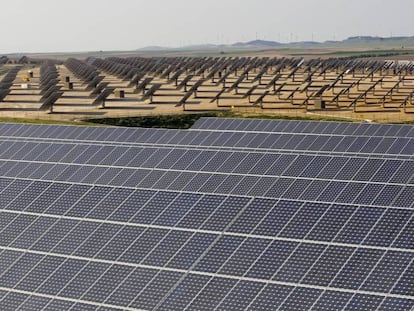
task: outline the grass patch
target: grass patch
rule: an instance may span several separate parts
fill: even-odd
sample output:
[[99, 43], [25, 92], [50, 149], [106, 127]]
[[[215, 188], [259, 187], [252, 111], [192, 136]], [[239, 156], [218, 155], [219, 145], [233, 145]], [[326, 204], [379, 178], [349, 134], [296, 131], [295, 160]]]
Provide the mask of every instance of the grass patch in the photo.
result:
[[115, 118], [89, 119], [84, 121], [94, 123], [103, 124], [113, 126], [131, 127], [154, 128], [179, 129], [186, 129], [191, 128], [196, 121], [202, 117], [229, 117], [233, 115], [229, 113], [203, 113], [201, 114], [191, 114], [169, 115], [143, 116], [137, 117]]
[[92, 123], [85, 121], [78, 121], [56, 120], [36, 119], [16, 118], [4, 117], [0, 117], [0, 123], [14, 123], [33, 124], [54, 125], [74, 125], [93, 126], [97, 126], [97, 124]]
[[238, 113], [222, 112], [220, 113], [185, 114], [177, 115], [168, 115], [146, 116], [135, 117], [117, 118], [111, 118], [91, 119], [85, 120], [88, 122], [112, 126], [132, 127], [153, 128], [180, 129], [188, 129], [192, 127], [194, 123], [202, 117], [234, 118], [259, 119], [290, 120], [319, 121], [354, 122], [348, 119], [313, 116], [305, 116], [301, 117], [297, 116], [273, 115], [253, 115]]
[[255, 115], [235, 114], [231, 117], [238, 118], [259, 119], [264, 119], [285, 120], [291, 120], [312, 121], [325, 121], [344, 122], [354, 122], [353, 120], [346, 118], [335, 118], [331, 117], [315, 116], [299, 116], [277, 115]]
[[[7, 117], [0, 117], [0, 123], [13, 123], [32, 124], [55, 125], [91, 126], [113, 126], [132, 127], [155, 128], [178, 129], [186, 129], [191, 128], [196, 121], [202, 117], [233, 118], [256, 119], [287, 120], [318, 121], [347, 122], [363, 122], [363, 120], [337, 117], [328, 117], [317, 115], [296, 116], [280, 115], [253, 114], [237, 112], [220, 112], [216, 113], [212, 112], [211, 113], [189, 114], [166, 115], [114, 118], [88, 119], [76, 121], [40, 119], [11, 118]], [[388, 121], [387, 124], [399, 124], [414, 125], [414, 121]]]
[[399, 122], [391, 122], [390, 124], [405, 125], [414, 125], [414, 121], [403, 121]]

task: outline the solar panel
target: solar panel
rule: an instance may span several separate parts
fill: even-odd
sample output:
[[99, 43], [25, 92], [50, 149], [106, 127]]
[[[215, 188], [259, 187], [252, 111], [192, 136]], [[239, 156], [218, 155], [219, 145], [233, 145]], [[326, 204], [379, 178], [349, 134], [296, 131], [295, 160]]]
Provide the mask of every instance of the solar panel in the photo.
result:
[[[145, 129], [124, 129], [120, 132], [112, 128], [86, 128], [79, 132], [74, 130], [62, 132], [55, 126], [36, 127], [28, 125], [24, 125], [15, 131], [13, 135], [23, 137], [33, 136], [34, 131], [39, 132], [37, 139], [62, 140], [66, 143], [71, 142], [81, 134], [80, 140], [87, 142], [98, 139], [108, 142], [122, 141], [135, 144], [169, 146], [175, 146], [180, 145], [188, 148], [205, 147], [246, 151], [276, 151], [340, 155], [345, 154], [356, 157], [371, 155], [372, 156], [387, 158], [411, 158], [414, 153], [414, 143], [412, 137], [374, 137], [343, 134], [339, 135], [331, 134], [276, 132], [270, 132], [262, 133], [254, 131], [223, 130], [219, 131], [203, 129], [188, 131]], [[297, 124], [284, 122], [283, 126], [296, 128]], [[244, 125], [257, 128], [256, 124], [248, 121]], [[9, 137], [8, 130], [3, 137]], [[260, 121], [260, 125], [269, 126]]]
[[[269, 121], [230, 121], [234, 129], [222, 131], [201, 127], [220, 125], [220, 120], [201, 119], [198, 130], [192, 131], [0, 124], [0, 305], [13, 310], [35, 309], [46, 310], [66, 309], [97, 310], [275, 310], [411, 310], [414, 305], [412, 282], [414, 270], [413, 233], [414, 205], [414, 175], [412, 154], [388, 153], [394, 143], [406, 138], [403, 148], [412, 143], [408, 138], [393, 135], [376, 138], [390, 139], [389, 147], [379, 156], [359, 152], [371, 139], [362, 134], [341, 134], [335, 145], [342, 153], [329, 152], [325, 154], [296, 150], [293, 146], [307, 137], [294, 131], [304, 128], [341, 128], [340, 124], [330, 123], [322, 127], [305, 122]], [[258, 148], [258, 141], [273, 146], [276, 135], [283, 151]], [[260, 131], [261, 126], [272, 128], [283, 127], [288, 133], [267, 131]], [[324, 145], [331, 135], [310, 133], [317, 138], [326, 135]]]
[[254, 129], [245, 130], [246, 127], [259, 121], [255, 119], [248, 120], [244, 119], [205, 118], [207, 117], [202, 117], [193, 125], [192, 129], [204, 129], [221, 131], [224, 130], [238, 130], [239, 125], [244, 123], [242, 131], [274, 132], [283, 133], [299, 133], [320, 134], [353, 135], [375, 137], [413, 137], [414, 132], [413, 127], [408, 125], [386, 124], [349, 123], [326, 122], [310, 121], [276, 120], [261, 120], [261, 126]]
[[[412, 108], [412, 89], [411, 85], [414, 66], [412, 62], [374, 61], [347, 59], [318, 59], [304, 60], [295, 58], [223, 57], [214, 58], [200, 57], [118, 57], [98, 58], [90, 57], [83, 61], [72, 58], [67, 59], [59, 68], [59, 74], [53, 73], [53, 66], [57, 61], [41, 61], [42, 67], [50, 62], [49, 70], [42, 69], [40, 93], [44, 94], [51, 84], [65, 85], [62, 96], [56, 91], [42, 108], [38, 100], [22, 101], [15, 91], [16, 85], [11, 89], [15, 75], [4, 76], [0, 84], [0, 96], [4, 101], [3, 109], [35, 109], [52, 107], [56, 97], [64, 97], [57, 103], [77, 109], [73, 103], [62, 102], [74, 97], [73, 88], [86, 98], [103, 80], [112, 88], [132, 88], [128, 95], [139, 102], [140, 97], [137, 93], [142, 92], [144, 96], [152, 84], [162, 84], [161, 91], [157, 96], [170, 97], [168, 103], [174, 103], [176, 107], [184, 106], [193, 93], [198, 100], [190, 103], [204, 105], [211, 101], [221, 101], [219, 107], [241, 106], [245, 108], [253, 108], [259, 104], [261, 109], [268, 109], [341, 110], [353, 107], [355, 111], [368, 113], [383, 112], [396, 112], [409, 113]], [[35, 61], [24, 56], [16, 62], [22, 64]], [[191, 81], [203, 81], [188, 93]], [[1, 57], [0, 64], [11, 61], [6, 57]], [[7, 74], [7, 67], [3, 66], [0, 74]], [[88, 113], [98, 108], [88, 105]], [[263, 97], [266, 92], [274, 95], [270, 101], [269, 96]], [[221, 89], [227, 96], [218, 95]], [[26, 85], [29, 89], [38, 86]], [[34, 95], [25, 92], [21, 95]], [[128, 105], [134, 105], [132, 100]], [[257, 102], [257, 98], [263, 98]]]

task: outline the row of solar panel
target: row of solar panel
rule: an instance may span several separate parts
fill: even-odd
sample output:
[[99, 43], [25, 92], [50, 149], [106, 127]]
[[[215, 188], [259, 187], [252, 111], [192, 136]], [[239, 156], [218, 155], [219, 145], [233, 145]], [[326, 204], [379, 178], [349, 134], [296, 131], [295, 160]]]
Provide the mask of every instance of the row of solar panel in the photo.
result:
[[355, 182], [303, 179], [233, 175], [206, 173], [185, 172], [165, 170], [101, 167], [82, 165], [4, 161], [0, 161], [0, 176], [6, 177], [53, 181], [89, 184], [119, 186], [137, 188], [163, 189], [179, 191], [206, 193], [243, 195], [276, 198], [293, 199], [322, 202], [330, 202], [351, 204], [413, 208], [414, 202], [414, 185], [405, 185]]
[[[257, 157], [273, 155], [256, 153], [248, 161], [244, 152], [203, 152], [194, 156], [193, 150], [164, 148], [124, 148], [112, 153], [109, 145], [24, 144], [4, 142], [3, 149], [11, 161], [0, 162], [0, 173], [11, 178], [0, 178], [0, 267], [0, 291], [0, 304], [16, 310], [23, 302], [26, 309], [34, 309], [30, 299], [47, 298], [50, 303], [67, 303], [75, 309], [100, 309], [101, 303], [124, 309], [128, 306], [142, 309], [181, 310], [188, 306], [192, 310], [231, 309], [271, 310], [275, 308], [317, 310], [347, 309], [354, 310], [408, 310], [413, 307], [412, 282], [414, 277], [413, 218], [414, 186], [405, 185], [412, 177], [413, 170], [409, 160], [386, 161], [378, 158], [370, 164], [376, 171], [362, 170], [369, 161], [363, 158], [319, 157], [326, 160], [322, 169], [336, 159], [346, 159], [330, 169], [333, 175], [346, 164], [352, 175], [371, 179], [370, 174], [394, 175], [395, 184], [365, 183], [263, 176], [230, 175], [225, 171], [248, 170]], [[286, 171], [296, 175], [320, 170], [319, 158], [278, 154], [270, 166], [287, 166]], [[248, 197], [245, 193], [308, 200], [313, 196], [317, 200], [382, 205], [387, 208], [339, 204], [327, 204]], [[195, 165], [200, 171], [209, 161], [216, 174], [167, 169], [179, 162], [188, 167]], [[79, 162], [73, 165], [36, 162], [43, 158]], [[144, 168], [113, 167], [113, 163], [120, 159]], [[139, 190], [135, 187], [182, 190], [186, 192]], [[107, 166], [85, 165], [91, 158], [96, 162], [109, 161]], [[32, 180], [40, 178], [65, 181], [58, 183]], [[213, 191], [224, 194], [233, 193], [240, 196], [204, 194]], [[28, 162], [15, 161], [16, 156], [26, 158]], [[163, 131], [154, 131], [154, 140]], [[87, 185], [96, 183], [118, 187]], [[138, 270], [137, 279], [129, 279]], [[166, 169], [156, 169], [162, 162]], [[410, 208], [391, 208], [387, 206], [401, 206]], [[28, 295], [33, 292], [48, 296]], [[14, 179], [15, 175], [26, 179]], [[123, 185], [132, 188], [116, 188]]]
[[243, 148], [279, 150], [285, 150], [346, 153], [387, 154], [412, 156], [414, 152], [414, 139], [410, 137], [406, 138], [342, 136], [322, 135], [271, 134], [212, 131], [196, 131], [145, 129], [86, 127], [69, 127], [69, 131], [65, 131], [65, 127], [49, 126], [21, 125], [24, 127], [15, 133], [10, 129], [5, 129], [2, 133], [2, 137], [18, 137], [50, 139], [62, 139], [67, 140], [111, 142], [118, 143], [123, 142], [130, 143], [170, 145], [198, 146], [222, 148]]
[[[391, 293], [402, 295], [410, 295], [414, 270], [414, 253], [403, 251], [387, 251], [380, 249], [370, 249], [275, 240], [203, 233], [197, 233], [175, 230], [126, 226], [119, 224], [89, 222], [25, 215], [21, 215], [16, 220], [21, 231], [24, 224], [30, 227], [36, 222], [37, 230], [43, 225], [43, 234], [28, 241], [23, 240], [24, 234], [16, 233], [7, 228], [1, 233], [5, 235], [4, 242], [8, 248], [34, 254], [45, 253], [65, 258], [70, 255], [75, 257], [128, 265], [139, 265], [143, 267], [163, 267], [184, 272], [191, 268], [191, 273], [200, 272], [219, 275], [223, 277], [241, 277], [316, 286], [324, 286], [354, 290], [361, 290], [378, 293]], [[12, 274], [0, 273], [0, 287], [12, 288], [15, 284], [7, 283], [10, 280], [16, 281]], [[2, 216], [10, 217], [3, 212]], [[22, 288], [28, 291], [32, 288]]]
[[[297, 121], [248, 119], [201, 118], [192, 128], [193, 130], [202, 129], [226, 131], [237, 131], [248, 132], [255, 131], [259, 132], [288, 133], [298, 134], [303, 133], [329, 135], [354, 136], [383, 137], [414, 137], [414, 131], [411, 126], [403, 125], [377, 124], [333, 122]], [[27, 135], [33, 137], [57, 137], [66, 138], [83, 137], [91, 139], [98, 138], [102, 140], [108, 136], [112, 136], [110, 140], [122, 139], [120, 133], [132, 140], [133, 133], [140, 133], [145, 129], [120, 128], [59, 126], [49, 125], [40, 125], [10, 124], [4, 123], [0, 125], [0, 130], [4, 135], [13, 136], [20, 136]], [[59, 128], [60, 134], [55, 131]]]
[[[74, 223], [80, 219], [87, 219], [97, 225], [96, 220], [115, 222], [126, 222], [131, 225], [143, 227], [180, 228], [195, 233], [198, 229], [213, 233], [221, 232], [236, 233], [244, 238], [250, 235], [284, 239], [305, 239], [309, 241], [317, 241], [321, 244], [333, 242], [354, 245], [361, 245], [407, 249], [413, 249], [414, 242], [411, 238], [414, 232], [413, 210], [362, 207], [267, 199], [180, 193], [160, 191], [138, 190], [67, 184], [1, 179], [0, 206], [3, 216], [1, 222], [3, 230], [1, 245], [7, 246], [25, 229], [29, 228], [40, 215], [50, 216], [51, 225], [56, 221], [55, 216], [63, 216]], [[41, 223], [28, 231], [21, 242], [30, 243], [30, 237], [38, 239], [38, 231], [44, 230], [45, 226]], [[26, 212], [20, 216], [10, 211]], [[48, 234], [45, 239], [51, 239]]]
[[229, 132], [213, 132], [205, 131], [201, 132], [193, 131], [179, 131], [172, 137], [173, 132], [146, 130], [148, 132], [139, 138], [135, 137], [136, 143], [171, 145], [200, 146], [222, 148], [239, 148], [244, 149], [248, 148], [255, 149], [275, 150], [316, 151], [343, 153], [366, 153], [398, 155], [407, 155], [412, 156], [414, 152], [414, 139], [410, 138], [379, 138], [375, 137], [339, 136], [303, 135], [281, 134], [265, 134], [251, 133]]
[[[355, 293], [271, 284], [211, 276], [143, 268], [98, 262], [89, 262], [84, 260], [9, 251], [3, 251], [0, 255], [0, 259], [8, 270], [2, 274], [2, 279], [6, 274], [16, 273], [18, 277], [13, 277], [8, 283], [12, 288], [32, 291], [37, 294], [30, 296], [24, 293], [0, 291], [0, 303], [16, 310], [33, 310], [34, 305], [40, 310], [60, 310], [72, 308], [71, 310], [117, 310], [113, 306], [129, 308], [168, 310], [212, 310], [216, 308], [223, 310], [268, 310], [276, 308], [283, 310], [335, 310], [390, 310], [409, 311], [414, 305], [414, 300]], [[40, 297], [42, 293], [56, 297], [52, 298]], [[63, 297], [69, 300], [58, 300]], [[50, 274], [44, 273], [45, 268]], [[100, 304], [107, 305], [99, 308]]]
[[0, 141], [0, 159], [6, 159], [42, 162], [54, 162], [84, 164], [116, 167], [151, 168], [194, 171], [201, 172], [214, 172], [250, 175], [281, 176], [325, 179], [364, 181], [388, 183], [414, 184], [414, 161], [407, 160], [370, 158], [346, 157], [315, 155], [268, 153], [232, 151], [222, 151], [164, 148], [140, 147], [121, 147], [94, 145], [9, 141]]
[[356, 123], [332, 122], [308, 121], [282, 120], [250, 119], [237, 119], [209, 118], [203, 117], [193, 125], [192, 129], [227, 130], [249, 132], [249, 131], [264, 132], [306, 133], [319, 134], [349, 135], [387, 137], [414, 137], [414, 127], [406, 125], [380, 124]]

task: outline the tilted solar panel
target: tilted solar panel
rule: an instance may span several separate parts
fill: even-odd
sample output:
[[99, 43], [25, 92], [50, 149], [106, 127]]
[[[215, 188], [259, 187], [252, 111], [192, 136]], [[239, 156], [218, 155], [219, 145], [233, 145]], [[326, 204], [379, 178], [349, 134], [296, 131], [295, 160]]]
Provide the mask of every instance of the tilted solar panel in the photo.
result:
[[[319, 154], [288, 149], [284, 151], [245, 149], [248, 142], [273, 138], [259, 132], [250, 137], [238, 132], [215, 138], [216, 144], [208, 143], [202, 131], [191, 131], [95, 128], [62, 126], [38, 126], [3, 124], [0, 128], [0, 280], [0, 305], [6, 310], [322, 310], [411, 310], [414, 306], [413, 284], [414, 270], [414, 175], [412, 154], [387, 153], [388, 149], [379, 156], [361, 152], [342, 137], [335, 146], [344, 153]], [[287, 149], [290, 141], [299, 135], [291, 135], [284, 140]], [[394, 143], [399, 137], [387, 137]], [[190, 143], [195, 140], [201, 140], [197, 146]], [[327, 142], [330, 135], [320, 137]]]
[[288, 120], [249, 119], [239, 119], [209, 118], [203, 117], [198, 120], [191, 129], [205, 129], [221, 131], [222, 130], [249, 132], [272, 132], [291, 133], [326, 134], [345, 135], [350, 136], [354, 135], [358, 136], [381, 137], [414, 137], [414, 131], [413, 127], [408, 125], [386, 124], [355, 123], [345, 122], [341, 123], [335, 122], [302, 121]]
[[175, 130], [148, 129], [119, 128], [59, 126], [9, 125], [0, 126], [0, 138], [19, 137], [40, 140], [60, 140], [64, 143], [77, 141], [92, 142], [121, 143], [170, 146], [211, 147], [225, 149], [235, 149], [255, 151], [279, 150], [299, 152], [329, 154], [369, 155], [383, 157], [401, 157], [412, 158], [414, 151], [414, 138], [410, 136], [404, 137], [384, 137], [336, 134], [277, 133], [271, 132], [262, 133], [258, 132], [223, 130], [193, 130], [189, 131]]

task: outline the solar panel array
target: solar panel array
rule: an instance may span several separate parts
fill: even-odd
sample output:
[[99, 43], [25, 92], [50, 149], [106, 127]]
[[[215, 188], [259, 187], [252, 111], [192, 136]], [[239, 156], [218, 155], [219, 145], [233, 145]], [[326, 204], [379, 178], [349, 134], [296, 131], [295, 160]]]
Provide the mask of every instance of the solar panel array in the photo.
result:
[[414, 155], [413, 126], [375, 125], [320, 122], [217, 119], [202, 119], [190, 130], [174, 130], [44, 125], [0, 124], [0, 304], [3, 310], [411, 310], [414, 304]]
[[[157, 97], [155, 103], [176, 104], [185, 110], [187, 102], [192, 99], [189, 104], [202, 104], [209, 109], [219, 109], [232, 106], [251, 107], [259, 107], [263, 109], [312, 109], [339, 108], [347, 110], [352, 107], [354, 111], [363, 111], [412, 112], [412, 74], [414, 67], [412, 63], [386, 62], [345, 59], [314, 59], [306, 61], [301, 59], [273, 58], [224, 57], [216, 58], [190, 58], [186, 57], [150, 58], [131, 57], [127, 58], [110, 57], [105, 59], [89, 58], [86, 62], [70, 59], [66, 62], [78, 62], [78, 67], [67, 66], [76, 75], [80, 75], [93, 66], [104, 74], [113, 76], [123, 81], [129, 81], [128, 87], [136, 87], [131, 93], [145, 92], [140, 100], [144, 101], [150, 98], [150, 104], [154, 103], [153, 98]], [[323, 107], [318, 108], [315, 101], [324, 101]], [[151, 96], [145, 95], [146, 87], [151, 91]], [[211, 106], [215, 101], [217, 107]], [[194, 105], [191, 109], [197, 109]]]
[[[336, 113], [348, 112], [369, 113], [402, 113], [406, 120], [414, 110], [414, 63], [403, 61], [377, 61], [347, 58], [327, 59], [310, 59], [262, 57], [121, 57], [91, 58], [84, 60], [69, 58], [64, 61], [48, 60], [39, 61], [39, 65], [27, 67], [19, 66], [15, 67], [16, 73], [2, 78], [4, 72], [13, 67], [9, 65], [0, 65], [0, 80], [4, 84], [1, 88], [0, 99], [2, 110], [9, 111], [46, 111], [53, 113], [93, 115], [113, 114], [115, 108], [119, 112], [126, 109], [165, 110], [165, 105], [176, 112], [185, 111], [194, 111], [228, 110], [240, 107], [244, 110], [255, 112], [270, 109], [294, 110], [299, 113], [311, 110], [329, 110]], [[22, 58], [21, 64], [32, 61]], [[29, 77], [26, 69], [30, 69]], [[378, 118], [385, 119], [380, 114]]]

